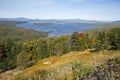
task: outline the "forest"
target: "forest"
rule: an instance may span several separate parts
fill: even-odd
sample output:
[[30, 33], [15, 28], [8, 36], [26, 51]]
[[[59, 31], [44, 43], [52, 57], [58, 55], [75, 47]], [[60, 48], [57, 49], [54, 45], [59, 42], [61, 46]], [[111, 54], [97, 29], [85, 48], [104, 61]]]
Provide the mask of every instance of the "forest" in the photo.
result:
[[20, 52], [22, 48], [21, 45], [23, 44], [20, 44], [24, 42], [23, 41], [38, 39], [42, 37], [47, 37], [48, 33], [40, 31], [36, 31], [28, 29], [20, 28], [16, 27], [16, 24], [24, 23], [26, 22], [18, 21], [0, 21], [0, 72], [8, 70], [16, 67], [16, 57]]
[[12, 40], [9, 38], [4, 39], [0, 41], [0, 70], [1, 72], [7, 70], [17, 67], [21, 68], [19, 69], [24, 69], [31, 66], [37, 62], [37, 60], [38, 60], [52, 56], [57, 56], [59, 57], [66, 53], [70, 52], [71, 51], [84, 51], [86, 49], [93, 49], [90, 51], [98, 51], [107, 49], [109, 50], [113, 49], [114, 50], [119, 50], [120, 48], [120, 28], [112, 28], [111, 30], [107, 31], [104, 29], [100, 32], [95, 32], [95, 34], [91, 36], [88, 35], [90, 34], [87, 34], [75, 32], [72, 35], [68, 36], [53, 37], [45, 38], [35, 39], [37, 40], [22, 41], [18, 43], [16, 43], [16, 40]]

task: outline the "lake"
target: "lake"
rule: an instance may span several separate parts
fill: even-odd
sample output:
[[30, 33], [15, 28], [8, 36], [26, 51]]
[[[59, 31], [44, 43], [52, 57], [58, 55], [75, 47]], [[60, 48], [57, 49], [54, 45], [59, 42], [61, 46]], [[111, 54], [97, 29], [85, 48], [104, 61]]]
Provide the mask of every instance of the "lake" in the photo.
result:
[[73, 33], [74, 32], [81, 32], [86, 29], [96, 28], [98, 26], [93, 26], [85, 24], [75, 23], [60, 22], [48, 22], [50, 23], [46, 22], [38, 22], [40, 23], [36, 22], [32, 21], [34, 22], [23, 23], [21, 24], [17, 24], [17, 28], [18, 27], [24, 28], [31, 29], [39, 31], [46, 31], [44, 32], [52, 31], [51, 34], [50, 32], [48, 36], [55, 36], [68, 35]]

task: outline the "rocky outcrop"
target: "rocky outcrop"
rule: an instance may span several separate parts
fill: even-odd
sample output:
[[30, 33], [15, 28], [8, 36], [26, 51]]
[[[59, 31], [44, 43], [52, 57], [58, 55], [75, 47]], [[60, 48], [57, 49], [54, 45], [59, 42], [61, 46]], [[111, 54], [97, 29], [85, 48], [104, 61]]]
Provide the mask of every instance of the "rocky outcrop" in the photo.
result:
[[80, 79], [81, 80], [120, 80], [120, 56], [119, 58], [111, 59], [106, 62], [106, 64], [102, 65], [97, 67], [96, 70], [90, 73], [89, 73]]

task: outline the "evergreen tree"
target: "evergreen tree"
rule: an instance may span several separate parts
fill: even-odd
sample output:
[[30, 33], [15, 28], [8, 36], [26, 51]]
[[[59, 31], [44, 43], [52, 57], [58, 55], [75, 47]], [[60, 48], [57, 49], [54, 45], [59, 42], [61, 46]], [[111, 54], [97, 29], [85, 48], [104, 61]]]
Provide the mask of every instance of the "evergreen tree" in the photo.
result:
[[60, 42], [56, 42], [54, 46], [54, 54], [58, 56], [58, 58], [61, 56], [63, 51], [62, 46]]
[[56, 37], [50, 37], [52, 38], [48, 38], [47, 42], [48, 46], [48, 52], [49, 56], [54, 56], [54, 47], [55, 43], [54, 42], [56, 41], [54, 41]]
[[80, 39], [79, 40], [79, 50], [81, 51], [85, 49], [85, 45], [83, 45], [87, 43], [85, 43], [83, 38], [82, 38]]
[[80, 47], [79, 42], [79, 33], [78, 32], [74, 32], [71, 38], [70, 43], [70, 50], [74, 51], [78, 51], [79, 49], [79, 45]]
[[109, 45], [108, 38], [108, 36], [105, 30], [102, 31], [104, 32], [99, 32], [98, 39], [98, 41], [95, 47], [95, 50], [98, 51], [106, 49], [108, 49]]
[[15, 66], [16, 68], [16, 55], [17, 55], [19, 51], [17, 51], [16, 46], [17, 45], [13, 43], [11, 39], [6, 38], [6, 39], [1, 41], [0, 44], [0, 71], [2, 71], [14, 68]]
[[36, 40], [35, 42], [33, 41], [27, 41], [29, 42], [24, 42], [23, 45], [23, 51], [24, 49], [27, 53], [30, 59], [30, 60], [34, 60], [35, 59], [37, 54], [36, 51], [36, 44], [35, 46]]
[[91, 48], [92, 43], [90, 37], [89, 39], [89, 34], [86, 34], [84, 38], [82, 38], [83, 40], [84, 48], [87, 49]]
[[114, 28], [112, 29], [108, 32], [108, 33], [110, 45], [111, 45], [113, 49], [119, 49], [120, 51], [120, 28]]
[[48, 49], [48, 44], [46, 39], [40, 39], [38, 43], [39, 51], [41, 53], [38, 53], [40, 58], [43, 58], [41, 59], [48, 57], [49, 56]]
[[4, 51], [4, 46], [2, 42], [0, 42], [0, 60], [5, 56]]

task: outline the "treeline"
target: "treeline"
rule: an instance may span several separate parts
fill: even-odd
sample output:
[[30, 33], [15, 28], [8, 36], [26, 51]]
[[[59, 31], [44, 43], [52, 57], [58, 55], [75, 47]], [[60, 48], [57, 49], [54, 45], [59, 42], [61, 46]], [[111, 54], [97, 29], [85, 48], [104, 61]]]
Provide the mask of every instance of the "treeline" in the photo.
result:
[[94, 35], [90, 36], [87, 34], [75, 32], [70, 36], [51, 37], [47, 38], [42, 38], [38, 40], [32, 40], [17, 44], [17, 45], [10, 40], [6, 40], [0, 43], [0, 67], [1, 71], [12, 68], [17, 66], [19, 69], [23, 69], [31, 66], [36, 63], [37, 59], [38, 60], [52, 56], [58, 56], [58, 58], [64, 54], [69, 52], [72, 51], [82, 51], [86, 49], [93, 49], [90, 51], [98, 51], [108, 49], [115, 49], [119, 50], [120, 48], [120, 28], [114, 28], [109, 31], [104, 30], [100, 32], [95, 32]]
[[0, 26], [15, 26], [16, 24], [27, 23], [27, 21], [0, 21]]
[[95, 46], [95, 50], [98, 51], [106, 49], [119, 50], [120, 50], [120, 28], [112, 28], [112, 29], [108, 31], [104, 30], [101, 32], [99, 32], [98, 37], [98, 41], [96, 45]]

